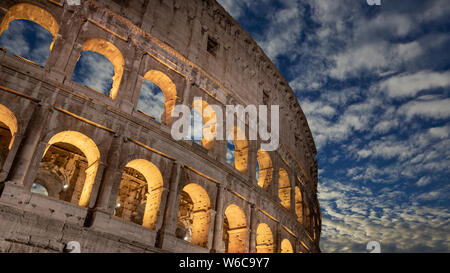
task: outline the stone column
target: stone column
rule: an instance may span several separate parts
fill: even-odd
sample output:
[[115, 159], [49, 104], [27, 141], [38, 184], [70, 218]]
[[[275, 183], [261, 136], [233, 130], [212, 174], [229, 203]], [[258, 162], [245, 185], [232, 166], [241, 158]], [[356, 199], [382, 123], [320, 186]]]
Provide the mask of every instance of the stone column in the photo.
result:
[[272, 188], [272, 193], [275, 201], [276, 200], [278, 202], [280, 201], [278, 195], [278, 188], [279, 170], [280, 167], [279, 162], [279, 156], [277, 152], [275, 152], [274, 155], [273, 162], [272, 160], [273, 168], [273, 174], [272, 183], [273, 187]]
[[68, 63], [73, 50], [73, 45], [79, 34], [81, 27], [84, 23], [78, 17], [74, 18], [70, 12], [66, 12], [61, 24], [59, 33], [57, 37], [53, 48], [46, 63], [46, 69], [50, 70], [47, 75], [50, 79], [59, 82], [63, 82], [66, 77], [70, 79], [71, 74], [73, 70], [67, 73], [65, 71], [66, 67]]
[[249, 252], [252, 253], [256, 253], [257, 249], [256, 248], [256, 240], [257, 220], [257, 210], [255, 204], [251, 204], [251, 208], [250, 225], [250, 229], [249, 248]]
[[172, 167], [172, 173], [169, 186], [169, 190], [161, 227], [157, 233], [157, 238], [155, 244], [156, 247], [162, 248], [165, 234], [173, 235], [174, 237], [175, 233], [177, 220], [177, 213], [178, 197], [177, 199], [178, 186], [182, 177], [183, 173], [181, 164], [177, 161], [175, 161]]
[[281, 225], [279, 222], [276, 224], [275, 237], [274, 235], [275, 242], [275, 246], [274, 253], [281, 253]]
[[257, 145], [257, 141], [251, 140], [249, 141], [248, 158], [248, 173], [250, 181], [250, 183], [255, 185], [256, 186], [257, 186], [256, 175], [256, 171], [257, 153], [258, 146]]
[[122, 149], [122, 146], [124, 142], [124, 138], [120, 135], [116, 134], [113, 138], [111, 145], [109, 149], [107, 160], [107, 166], [102, 177], [99, 193], [98, 197], [96, 201], [96, 206], [95, 210], [100, 211], [108, 215], [112, 215], [113, 211], [114, 211], [117, 192], [116, 188], [118, 189], [120, 184], [122, 175], [122, 171], [120, 168], [120, 157]]
[[213, 245], [211, 251], [211, 252], [215, 253], [224, 251], [223, 250], [222, 242], [223, 232], [224, 210], [224, 186], [221, 184], [217, 184], [216, 208], [216, 212], [214, 228], [213, 239]]
[[188, 77], [186, 77], [186, 84], [185, 88], [183, 92], [183, 99], [182, 104], [191, 107], [189, 104], [190, 94], [190, 92], [191, 86], [195, 84], [195, 82], [191, 79]]
[[37, 146], [38, 146], [41, 135], [44, 130], [50, 110], [50, 106], [47, 104], [40, 104], [35, 108], [33, 115], [28, 124], [29, 124], [26, 132], [26, 136], [23, 143], [18, 151], [15, 161], [11, 170], [7, 181], [19, 186], [24, 186], [24, 182], [26, 178], [33, 159], [34, 154]]
[[[136, 90], [136, 86], [139, 79], [142, 79], [139, 75], [140, 68], [144, 54], [143, 50], [140, 49], [133, 46], [134, 52], [127, 56], [133, 56], [128, 65], [127, 63], [124, 68], [124, 72], [117, 96], [116, 100], [120, 105], [121, 110], [129, 114], [131, 114], [133, 110], [137, 104], [134, 100], [136, 95], [139, 99], [140, 90]], [[132, 92], [127, 92], [128, 90], [132, 90]]]
[[291, 191], [290, 209], [291, 213], [293, 213], [296, 217], [295, 204], [295, 198], [296, 198], [295, 194], [295, 190], [296, 182], [295, 184], [296, 179], [294, 174], [292, 170], [289, 176], [291, 189], [290, 193]]

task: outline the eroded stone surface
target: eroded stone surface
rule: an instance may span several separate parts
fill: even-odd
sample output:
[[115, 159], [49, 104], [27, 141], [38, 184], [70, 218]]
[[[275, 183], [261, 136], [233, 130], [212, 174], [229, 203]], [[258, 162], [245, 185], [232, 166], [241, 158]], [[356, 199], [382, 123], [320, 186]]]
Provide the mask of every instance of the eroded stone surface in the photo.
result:
[[[0, 178], [1, 184], [0, 207], [0, 252], [62, 252], [69, 241], [79, 241], [83, 252], [268, 252], [319, 252], [321, 218], [317, 195], [317, 167], [315, 146], [305, 117], [291, 89], [275, 67], [251, 38], [214, 0], [181, 1], [135, 0], [125, 1], [82, 1], [82, 6], [69, 6], [57, 1], [38, 0], [34, 7], [22, 13], [51, 31], [55, 38], [45, 68], [0, 50]], [[193, 108], [195, 97], [202, 97], [202, 105], [219, 105], [224, 111], [227, 104], [280, 105], [280, 148], [276, 151], [265, 152], [260, 150], [261, 141], [236, 141], [235, 166], [226, 163], [227, 142], [218, 140], [211, 142], [176, 141], [170, 136], [171, 112], [177, 103]], [[81, 51], [90, 49], [106, 55], [115, 66], [115, 84], [111, 96], [106, 96], [70, 80]], [[136, 109], [143, 80], [152, 80], [162, 88], [166, 99], [161, 123]], [[6, 0], [0, 2], [0, 20], [8, 22], [19, 17], [18, 1]], [[259, 184], [255, 175], [257, 161], [260, 169]]]

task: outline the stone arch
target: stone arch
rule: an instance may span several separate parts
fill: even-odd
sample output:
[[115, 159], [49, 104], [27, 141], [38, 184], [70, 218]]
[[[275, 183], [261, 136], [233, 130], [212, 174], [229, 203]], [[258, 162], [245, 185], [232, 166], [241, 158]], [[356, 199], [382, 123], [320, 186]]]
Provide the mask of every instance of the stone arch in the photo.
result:
[[16, 135], [18, 131], [18, 124], [17, 119], [13, 112], [5, 106], [1, 104], [0, 105], [0, 123], [4, 125], [9, 131], [10, 135], [10, 139], [9, 140], [6, 144], [7, 144], [8, 150], [10, 150], [14, 141]]
[[233, 166], [239, 171], [243, 173], [247, 172], [248, 154], [248, 141], [245, 135], [245, 133], [236, 126], [235, 126], [231, 129], [230, 134], [235, 147], [234, 155], [234, 159]]
[[115, 208], [121, 212], [116, 214], [120, 217], [126, 220], [141, 224], [146, 228], [155, 229], [160, 205], [163, 188], [163, 177], [158, 167], [146, 159], [133, 159], [125, 165], [119, 190], [118, 201]]
[[59, 30], [59, 26], [57, 22], [53, 16], [47, 11], [35, 5], [30, 4], [26, 3], [21, 3], [13, 6], [9, 9], [2, 22], [0, 25], [0, 37], [4, 31], [8, 29], [9, 25], [12, 21], [22, 19], [31, 21], [38, 24], [50, 32], [53, 36], [53, 40], [50, 46], [50, 52], [53, 47], [57, 37]]
[[272, 176], [273, 172], [272, 162], [270, 156], [268, 152], [261, 149], [259, 149], [257, 153], [257, 160], [259, 167], [259, 175], [258, 184], [261, 188], [266, 189], [268, 188], [272, 180]]
[[302, 223], [303, 221], [303, 199], [301, 191], [299, 187], [297, 186], [295, 186], [295, 210], [297, 217], [298, 222]]
[[287, 209], [289, 210], [291, 201], [290, 199], [291, 197], [291, 186], [289, 176], [287, 172], [284, 168], [280, 168], [279, 170], [278, 189], [278, 195], [281, 201], [280, 201], [283, 206]]
[[[208, 242], [209, 231], [210, 225], [210, 198], [206, 190], [201, 186], [195, 183], [191, 183], [183, 187], [182, 192], [186, 193], [189, 197], [192, 202], [192, 206], [186, 210], [179, 210], [178, 219], [180, 222], [182, 217], [185, 221], [183, 221], [184, 227], [190, 230], [190, 234], [187, 240], [194, 244], [202, 247], [206, 247]], [[180, 200], [180, 207], [182, 206], [183, 200]]]
[[146, 72], [144, 76], [144, 80], [148, 80], [154, 83], [161, 89], [164, 94], [165, 99], [164, 106], [164, 112], [161, 118], [162, 123], [170, 124], [172, 120], [172, 116], [171, 115], [176, 103], [177, 95], [176, 85], [173, 82], [166, 74], [160, 71], [156, 70], [151, 70]]
[[230, 204], [225, 211], [224, 226], [223, 234], [226, 245], [225, 246], [226, 252], [231, 253], [244, 253], [246, 249], [247, 233], [247, 221], [245, 213], [240, 207], [234, 204]]
[[291, 242], [287, 239], [283, 239], [281, 243], [281, 253], [294, 253], [293, 248]]
[[200, 113], [202, 117], [204, 127], [202, 128], [203, 136], [201, 142], [202, 146], [209, 150], [213, 148], [217, 132], [216, 133], [217, 121], [216, 114], [211, 106], [204, 100], [197, 99], [193, 101], [192, 108]]
[[120, 50], [116, 46], [109, 42], [105, 40], [96, 38], [92, 38], [84, 42], [82, 47], [81, 52], [86, 51], [92, 51], [100, 54], [107, 58], [114, 66], [114, 75], [112, 78], [113, 82], [112, 87], [109, 92], [109, 98], [115, 99], [117, 96], [123, 75], [125, 62], [124, 58]]
[[256, 235], [256, 252], [259, 253], [273, 253], [275, 248], [273, 235], [271, 230], [269, 226], [265, 223], [260, 223], [257, 228]]
[[100, 153], [95, 143], [92, 139], [81, 133], [76, 131], [63, 131], [56, 134], [49, 140], [45, 151], [44, 156], [50, 147], [51, 146], [58, 143], [65, 143], [74, 146], [82, 152], [86, 158], [87, 162], [87, 168], [85, 172], [86, 177], [84, 183], [78, 205], [83, 207], [87, 207], [89, 202], [90, 195], [94, 184], [99, 164], [100, 158]]

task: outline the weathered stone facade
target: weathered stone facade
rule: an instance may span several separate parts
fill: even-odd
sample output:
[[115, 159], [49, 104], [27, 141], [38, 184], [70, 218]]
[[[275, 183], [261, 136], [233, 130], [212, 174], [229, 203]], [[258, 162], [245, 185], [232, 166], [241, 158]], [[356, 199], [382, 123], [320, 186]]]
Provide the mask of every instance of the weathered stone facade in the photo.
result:
[[[305, 117], [291, 89], [273, 64], [251, 38], [218, 3], [210, 0], [108, 0], [102, 1], [82, 0], [80, 6], [69, 6], [65, 1], [51, 0], [22, 1], [2, 0], [0, 6], [1, 33], [14, 19], [27, 19], [40, 24], [55, 36], [45, 68], [0, 50], [0, 252], [62, 252], [68, 241], [79, 241], [84, 252], [319, 252], [321, 217], [317, 196], [317, 167], [315, 146]], [[197, 144], [192, 141], [175, 141], [170, 135], [171, 111], [176, 104], [192, 106], [194, 97], [201, 97], [204, 102], [212, 105], [280, 105], [280, 145], [277, 151], [260, 151], [260, 141], [235, 141], [236, 150], [234, 167], [226, 162], [227, 141]], [[71, 77], [82, 50], [96, 51], [106, 56], [114, 66], [114, 83], [109, 97], [72, 81]], [[142, 84], [145, 79], [155, 81], [165, 94], [164, 112], [161, 123], [136, 109]], [[258, 181], [256, 177], [257, 161], [260, 169]]]

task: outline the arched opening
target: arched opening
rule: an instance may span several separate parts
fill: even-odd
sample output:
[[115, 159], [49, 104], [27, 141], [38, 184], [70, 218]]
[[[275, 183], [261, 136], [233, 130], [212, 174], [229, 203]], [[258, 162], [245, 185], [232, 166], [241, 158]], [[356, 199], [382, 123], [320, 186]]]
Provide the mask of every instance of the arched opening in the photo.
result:
[[18, 128], [17, 120], [14, 114], [8, 108], [1, 104], [0, 105], [0, 168], [1, 168], [8, 155], [14, 141]]
[[53, 136], [49, 141], [45, 152], [40, 164], [37, 175], [32, 188], [40, 188], [35, 184], [39, 184], [47, 190], [48, 196], [76, 204], [83, 207], [88, 205], [91, 192], [94, 184], [100, 157], [100, 153], [96, 145], [90, 138], [79, 132], [75, 131], [63, 131]]
[[138, 224], [151, 229], [155, 229], [161, 198], [163, 187], [163, 178], [158, 168], [152, 163], [144, 159], [136, 159], [129, 162], [125, 167], [123, 172], [116, 203], [114, 215], [124, 220]]
[[138, 102], [136, 109], [141, 112], [152, 117], [161, 124], [161, 119], [164, 113], [164, 105], [165, 99], [164, 94], [160, 87], [153, 82], [148, 80], [145, 80], [142, 86]]
[[283, 239], [281, 243], [281, 253], [294, 253], [292, 245], [288, 239]]
[[261, 188], [266, 189], [268, 188], [272, 180], [272, 176], [273, 172], [272, 162], [270, 156], [268, 152], [260, 149], [257, 153], [257, 178], [258, 184]]
[[19, 56], [43, 66], [44, 66], [49, 55], [53, 47], [59, 31], [59, 25], [51, 14], [45, 10], [32, 4], [22, 3], [13, 6], [9, 9], [0, 26], [0, 45], [13, 54]]
[[191, 114], [191, 121], [189, 129], [189, 135], [191, 136], [191, 140], [198, 144], [198, 145], [202, 145], [203, 135], [203, 126], [204, 126], [202, 117], [200, 112], [196, 109], [192, 109]]
[[291, 187], [290, 183], [289, 176], [286, 170], [282, 168], [279, 169], [278, 191], [278, 195], [281, 201], [281, 203], [285, 208], [289, 210], [290, 209]]
[[238, 205], [232, 204], [226, 208], [223, 229], [223, 241], [225, 248], [225, 252], [230, 253], [244, 253], [246, 249], [247, 227], [246, 215], [242, 209]]
[[248, 142], [245, 136], [245, 133], [241, 131], [238, 127], [235, 126], [230, 133], [230, 137], [228, 138], [227, 147], [227, 162], [232, 164], [237, 170], [243, 173], [247, 172], [248, 152]]
[[206, 247], [208, 242], [209, 229], [210, 225], [210, 199], [208, 194], [204, 188], [197, 184], [193, 183], [184, 186], [181, 196], [179, 205], [177, 227], [176, 234], [178, 238], [183, 239], [201, 247]]
[[297, 186], [295, 186], [295, 210], [297, 217], [298, 222], [302, 223], [303, 221], [303, 203], [302, 194], [300, 188]]
[[[172, 120], [171, 114], [176, 104], [177, 94], [176, 86], [173, 82], [167, 75], [160, 71], [154, 70], [149, 70], [144, 76], [144, 81], [148, 81], [151, 83], [144, 84], [141, 90], [137, 109], [157, 119], [166, 124], [170, 124]], [[160, 90], [164, 96], [164, 101], [160, 92]], [[156, 118], [159, 114], [160, 119]]]
[[40, 184], [35, 183], [32, 185], [31, 192], [43, 195], [45, 196], [49, 196], [49, 192], [48, 192], [47, 188], [46, 188]]
[[[201, 121], [201, 133], [200, 144], [205, 148], [209, 150], [213, 148], [215, 141], [217, 120], [215, 112], [212, 108], [207, 102], [203, 100], [198, 99], [194, 101], [192, 106], [193, 112], [198, 114]], [[200, 132], [195, 132], [194, 130], [194, 134], [200, 135]], [[198, 118], [194, 118], [194, 122], [198, 120]], [[194, 128], [198, 128], [195, 125]], [[200, 122], [197, 123], [200, 125]]]
[[227, 146], [226, 161], [228, 164], [233, 165], [235, 158], [234, 159], [235, 147], [234, 142], [231, 140], [227, 140]]
[[125, 61], [122, 54], [118, 48], [109, 42], [101, 39], [94, 38], [86, 41], [83, 45], [71, 80], [92, 88], [109, 96], [110, 98], [115, 99], [117, 95], [123, 74]]
[[270, 228], [267, 224], [263, 223], [260, 223], [257, 228], [256, 241], [256, 252], [259, 253], [273, 253], [274, 251], [274, 241], [272, 232]]

